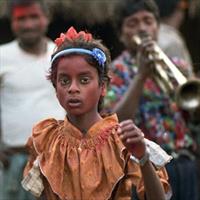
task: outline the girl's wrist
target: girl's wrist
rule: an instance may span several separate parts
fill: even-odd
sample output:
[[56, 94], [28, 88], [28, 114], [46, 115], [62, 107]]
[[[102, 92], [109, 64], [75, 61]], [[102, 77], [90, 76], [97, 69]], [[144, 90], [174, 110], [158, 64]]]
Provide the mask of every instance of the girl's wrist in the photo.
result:
[[141, 166], [144, 166], [147, 161], [149, 161], [150, 153], [148, 148], [147, 146], [144, 154], [140, 159], [139, 159], [132, 155], [130, 157], [131, 161], [132, 160]]

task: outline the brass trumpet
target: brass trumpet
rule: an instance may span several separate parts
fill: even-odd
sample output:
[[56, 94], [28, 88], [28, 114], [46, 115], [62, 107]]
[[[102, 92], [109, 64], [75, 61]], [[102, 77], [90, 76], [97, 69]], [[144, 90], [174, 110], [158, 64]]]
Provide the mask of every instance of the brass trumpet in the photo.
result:
[[[178, 106], [183, 109], [189, 111], [195, 111], [195, 110], [200, 108], [200, 80], [198, 79], [187, 79], [165, 54], [160, 48], [158, 45], [155, 45], [155, 48], [153, 52], [149, 53], [148, 58], [153, 61], [154, 65], [154, 69], [153, 78], [161, 89], [165, 92], [166, 92], [170, 95], [175, 92], [175, 99]], [[139, 35], [134, 35], [132, 38], [133, 45], [139, 46], [142, 42], [142, 40]], [[172, 80], [176, 82], [173, 84]], [[176, 88], [173, 86], [177, 84]]]

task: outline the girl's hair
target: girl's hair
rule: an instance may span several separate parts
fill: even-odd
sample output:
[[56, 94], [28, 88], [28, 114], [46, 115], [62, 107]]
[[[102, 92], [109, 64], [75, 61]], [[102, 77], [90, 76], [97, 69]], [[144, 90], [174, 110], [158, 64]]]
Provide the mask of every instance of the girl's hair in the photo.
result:
[[[99, 83], [100, 85], [104, 83], [104, 84], [108, 85], [110, 80], [110, 78], [108, 74], [109, 70], [109, 66], [111, 61], [110, 52], [107, 47], [103, 45], [102, 41], [97, 39], [93, 38], [91, 34], [83, 31], [77, 33], [76, 30], [72, 27], [71, 26], [65, 34], [61, 33], [60, 37], [55, 40], [57, 47], [51, 57], [52, 62], [51, 65], [48, 76], [47, 77], [52, 83], [55, 89], [56, 89], [57, 70], [57, 66], [60, 59], [62, 57], [69, 55], [69, 53], [64, 53], [70, 51], [70, 54], [79, 54], [83, 55], [86, 61], [95, 68], [96, 68], [98, 73], [99, 79]], [[104, 57], [105, 61], [105, 62], [102, 63], [101, 54], [99, 59], [98, 57], [97, 59], [98, 55], [93, 56], [93, 52], [94, 50], [98, 50], [98, 52], [102, 53]], [[103, 104], [103, 97], [101, 97], [99, 101], [98, 107], [98, 111], [100, 112], [102, 108]], [[85, 51], [90, 53], [91, 51], [91, 54], [85, 53], [83, 52]]]

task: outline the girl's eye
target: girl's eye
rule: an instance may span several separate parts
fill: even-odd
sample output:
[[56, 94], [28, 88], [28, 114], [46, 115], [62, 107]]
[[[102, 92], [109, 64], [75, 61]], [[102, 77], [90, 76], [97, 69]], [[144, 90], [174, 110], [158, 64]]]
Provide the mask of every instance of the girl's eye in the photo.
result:
[[82, 84], [86, 84], [89, 83], [90, 79], [89, 77], [82, 77], [80, 80], [80, 81]]
[[69, 84], [70, 80], [68, 79], [69, 78], [63, 77], [59, 79], [60, 84], [64, 86]]

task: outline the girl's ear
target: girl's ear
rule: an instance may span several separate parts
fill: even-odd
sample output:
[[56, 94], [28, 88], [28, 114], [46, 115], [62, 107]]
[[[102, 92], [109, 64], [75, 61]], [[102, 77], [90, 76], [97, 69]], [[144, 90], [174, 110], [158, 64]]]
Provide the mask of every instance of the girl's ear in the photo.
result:
[[104, 97], [106, 96], [107, 90], [107, 86], [105, 82], [104, 82], [101, 87], [102, 87], [101, 96]]

